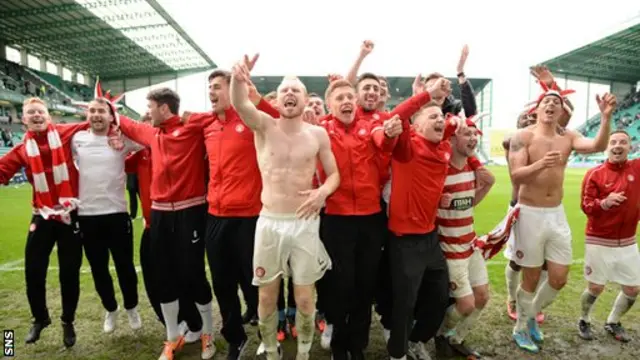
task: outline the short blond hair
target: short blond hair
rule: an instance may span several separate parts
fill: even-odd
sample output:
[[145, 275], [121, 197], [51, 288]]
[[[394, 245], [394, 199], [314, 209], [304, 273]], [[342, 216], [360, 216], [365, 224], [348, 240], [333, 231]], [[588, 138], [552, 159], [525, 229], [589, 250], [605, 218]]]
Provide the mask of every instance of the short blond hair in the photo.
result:
[[348, 87], [355, 90], [355, 88], [353, 84], [347, 80], [343, 79], [339, 79], [330, 83], [325, 92], [325, 101], [328, 102], [330, 96], [333, 92], [334, 91], [339, 88]]
[[277, 89], [278, 92], [280, 88], [285, 82], [298, 82], [301, 86], [304, 92], [305, 96], [308, 96], [308, 92], [305, 84], [301, 81], [299, 77], [295, 76], [284, 76], [283, 79]]
[[23, 107], [32, 104], [40, 104], [46, 107], [47, 107], [47, 105], [45, 101], [38, 97], [31, 97], [24, 100], [23, 105]]

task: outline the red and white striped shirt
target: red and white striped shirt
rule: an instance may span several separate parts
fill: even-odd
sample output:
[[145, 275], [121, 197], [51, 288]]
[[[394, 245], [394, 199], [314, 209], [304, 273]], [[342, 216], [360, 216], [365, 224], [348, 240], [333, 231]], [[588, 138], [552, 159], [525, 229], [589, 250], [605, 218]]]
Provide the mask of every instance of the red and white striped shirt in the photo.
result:
[[473, 211], [475, 200], [475, 173], [467, 163], [461, 170], [456, 168], [450, 164], [449, 167], [443, 190], [443, 194], [452, 194], [452, 199], [450, 205], [446, 208], [439, 205], [437, 216], [438, 231], [441, 246], [446, 259], [465, 259], [470, 257], [473, 253], [472, 243], [476, 236], [473, 224]]

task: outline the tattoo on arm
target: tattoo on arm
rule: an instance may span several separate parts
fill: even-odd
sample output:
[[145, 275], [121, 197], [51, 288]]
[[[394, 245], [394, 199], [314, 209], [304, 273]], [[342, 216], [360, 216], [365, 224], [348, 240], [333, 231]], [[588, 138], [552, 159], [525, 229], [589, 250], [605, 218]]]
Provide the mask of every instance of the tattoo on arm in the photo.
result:
[[520, 136], [516, 135], [515, 137], [511, 139], [510, 144], [509, 151], [512, 152], [517, 152], [521, 150], [524, 146], [524, 144], [520, 138]]

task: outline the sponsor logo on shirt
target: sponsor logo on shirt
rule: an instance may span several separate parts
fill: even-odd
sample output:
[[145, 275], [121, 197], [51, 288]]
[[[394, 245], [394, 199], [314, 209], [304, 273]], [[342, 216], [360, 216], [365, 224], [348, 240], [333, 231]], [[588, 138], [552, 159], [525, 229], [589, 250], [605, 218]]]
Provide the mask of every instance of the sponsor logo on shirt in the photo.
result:
[[451, 204], [451, 208], [454, 210], [462, 211], [467, 210], [473, 207], [474, 199], [473, 197], [469, 196], [470, 197], [459, 198], [453, 199], [453, 200]]

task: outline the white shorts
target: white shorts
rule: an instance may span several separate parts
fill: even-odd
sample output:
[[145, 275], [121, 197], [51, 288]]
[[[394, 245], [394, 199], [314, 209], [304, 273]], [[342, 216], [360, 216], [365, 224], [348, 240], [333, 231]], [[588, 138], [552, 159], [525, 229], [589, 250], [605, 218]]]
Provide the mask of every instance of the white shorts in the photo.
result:
[[454, 298], [461, 298], [473, 294], [473, 287], [475, 287], [488, 284], [488, 274], [484, 258], [479, 251], [474, 251], [472, 256], [466, 259], [447, 259], [447, 264], [449, 273], [450, 285], [450, 296]]
[[[515, 231], [511, 231], [506, 245], [503, 253], [506, 259], [510, 261], [514, 260], [513, 259], [513, 255], [514, 251], [513, 249], [514, 245]], [[510, 213], [513, 208], [513, 206], [509, 205], [507, 214], [505, 216], [498, 226], [500, 227], [504, 227], [508, 218], [508, 214]]]
[[586, 281], [599, 285], [605, 285], [609, 282], [613, 282], [625, 286], [640, 286], [640, 255], [637, 244], [621, 247], [610, 247], [590, 244], [586, 244], [584, 272]]
[[306, 220], [297, 218], [292, 214], [271, 214], [262, 210], [256, 225], [255, 242], [253, 260], [254, 277], [252, 283], [256, 286], [266, 285], [280, 276], [290, 277], [295, 285], [311, 285], [324, 276], [325, 272], [332, 267], [331, 260], [319, 236], [320, 218]]
[[519, 265], [525, 267], [541, 267], [546, 260], [562, 265], [572, 265], [572, 234], [562, 205], [551, 208], [533, 207], [520, 204], [519, 220], [515, 225], [515, 234], [512, 258]]

